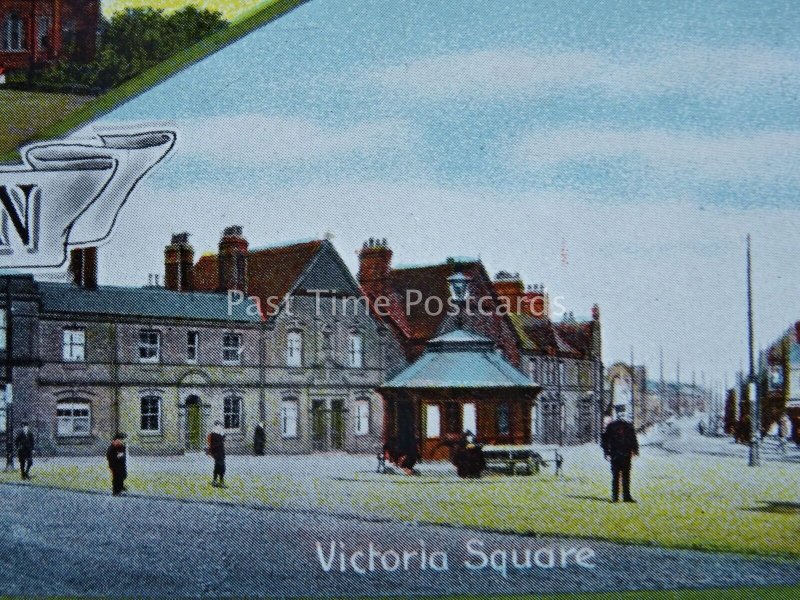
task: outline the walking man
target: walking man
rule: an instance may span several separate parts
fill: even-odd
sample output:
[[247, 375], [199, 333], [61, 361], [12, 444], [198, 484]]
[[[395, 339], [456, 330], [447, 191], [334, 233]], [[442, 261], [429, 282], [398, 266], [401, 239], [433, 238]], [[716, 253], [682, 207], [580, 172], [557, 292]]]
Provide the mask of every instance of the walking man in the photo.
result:
[[617, 413], [617, 418], [608, 425], [602, 437], [602, 446], [606, 459], [610, 461], [612, 476], [612, 502], [618, 502], [619, 496], [620, 479], [622, 484], [623, 502], [636, 503], [630, 493], [630, 479], [632, 456], [638, 456], [639, 451], [638, 442], [635, 430], [631, 423], [623, 419]]
[[255, 455], [264, 455], [265, 447], [265, 430], [263, 422], [258, 422], [254, 428], [253, 447], [253, 451]]
[[112, 492], [114, 496], [120, 495], [125, 489], [124, 483], [127, 476], [127, 448], [123, 441], [125, 434], [117, 431], [106, 453], [108, 464], [112, 477]]
[[207, 452], [214, 460], [214, 465], [212, 486], [222, 488], [226, 487], [224, 482], [225, 470], [225, 459], [224, 430], [221, 422], [216, 421], [214, 427], [207, 440], [208, 444]]
[[16, 444], [21, 476], [22, 480], [30, 479], [29, 472], [32, 465], [32, 458], [34, 447], [34, 438], [27, 421], [22, 421], [22, 429], [16, 437]]

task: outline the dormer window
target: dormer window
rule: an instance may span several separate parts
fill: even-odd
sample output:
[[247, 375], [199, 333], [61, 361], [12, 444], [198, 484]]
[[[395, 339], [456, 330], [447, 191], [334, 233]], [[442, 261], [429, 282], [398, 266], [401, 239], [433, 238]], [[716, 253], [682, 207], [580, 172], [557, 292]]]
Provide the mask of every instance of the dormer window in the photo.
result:
[[457, 273], [447, 278], [450, 290], [450, 294], [453, 300], [458, 303], [466, 301], [469, 295], [468, 289], [470, 280], [470, 278], [461, 273]]

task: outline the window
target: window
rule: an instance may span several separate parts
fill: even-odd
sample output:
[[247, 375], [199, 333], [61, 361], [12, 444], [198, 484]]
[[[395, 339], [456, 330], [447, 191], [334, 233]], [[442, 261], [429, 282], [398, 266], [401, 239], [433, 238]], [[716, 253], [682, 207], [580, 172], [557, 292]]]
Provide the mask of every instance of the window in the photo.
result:
[[85, 331], [81, 329], [72, 328], [63, 330], [63, 347], [62, 352], [63, 360], [67, 362], [83, 362], [85, 359]]
[[199, 341], [199, 333], [195, 331], [188, 331], [187, 334], [187, 348], [186, 361], [189, 363], [196, 363], [198, 359]]
[[146, 330], [140, 332], [139, 343], [139, 361], [145, 363], [156, 363], [160, 361], [160, 333], [156, 331]]
[[566, 365], [563, 361], [559, 360], [558, 363], [558, 384], [563, 386], [567, 385], [566, 374]]
[[473, 403], [465, 403], [462, 407], [462, 428], [463, 432], [469, 431], [473, 434], [477, 434], [477, 424], [476, 405]]
[[236, 364], [240, 363], [241, 357], [241, 336], [237, 334], [229, 334], [224, 334], [223, 343], [223, 362], [229, 364]]
[[160, 431], [161, 403], [161, 398], [157, 396], [145, 396], [141, 398], [141, 422], [140, 429], [144, 432], [156, 432]]
[[361, 368], [363, 365], [363, 349], [362, 336], [357, 333], [351, 333], [348, 338], [348, 365], [352, 368]]
[[6, 18], [3, 24], [2, 33], [2, 48], [7, 51], [21, 51], [25, 49], [25, 29], [23, 19], [17, 15], [13, 13]]
[[51, 20], [49, 16], [37, 16], [37, 47], [41, 50], [47, 50], [50, 45], [50, 40]]
[[507, 402], [502, 402], [497, 405], [497, 435], [510, 435], [509, 406]]
[[292, 438], [297, 437], [298, 403], [296, 400], [288, 399], [281, 402], [281, 424], [282, 436], [285, 438]]
[[770, 389], [775, 390], [780, 389], [783, 384], [783, 370], [781, 365], [770, 365], [769, 376], [769, 383]]
[[355, 404], [355, 415], [356, 419], [355, 426], [355, 435], [365, 435], [369, 433], [370, 429], [370, 425], [369, 421], [370, 417], [370, 410], [369, 401], [365, 399], [357, 400]]
[[241, 429], [241, 421], [242, 399], [237, 396], [229, 396], [224, 399], [224, 425], [225, 429]]
[[90, 434], [90, 407], [89, 403], [83, 402], [62, 402], [57, 405], [57, 436], [86, 436]]
[[286, 364], [290, 367], [300, 367], [302, 364], [302, 333], [294, 331], [288, 333], [287, 337], [286, 358]]
[[2, 308], [0, 311], [0, 350], [4, 352], [7, 348], [7, 337], [8, 333], [7, 324], [6, 317], [7, 319], [7, 308]]
[[440, 438], [440, 433], [441, 421], [440, 408], [438, 405], [426, 405], [426, 438]]

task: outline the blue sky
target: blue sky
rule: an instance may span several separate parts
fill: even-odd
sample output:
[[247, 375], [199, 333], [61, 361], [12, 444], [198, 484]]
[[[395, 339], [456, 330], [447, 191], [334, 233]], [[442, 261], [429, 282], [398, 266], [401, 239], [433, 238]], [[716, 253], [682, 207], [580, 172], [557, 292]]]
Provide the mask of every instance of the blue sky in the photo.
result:
[[146, 181], [124, 210], [122, 224], [102, 253], [103, 278], [108, 282], [138, 284], [162, 268], [162, 249], [172, 231], [189, 230], [197, 251], [213, 250], [223, 225], [239, 223], [255, 246], [334, 232], [334, 242], [354, 270], [358, 264], [354, 253], [366, 236], [388, 237], [398, 263], [437, 262], [449, 255], [481, 256], [490, 271], [517, 270], [529, 284], [543, 282], [571, 310], [586, 315], [594, 301], [602, 306], [605, 360], [628, 359], [631, 350], [656, 373], [661, 345], [670, 375], [679, 356], [683, 373], [720, 381], [745, 359], [743, 272], [744, 234], [753, 232], [758, 341], [769, 342], [800, 315], [800, 269], [794, 243], [800, 224], [796, 199], [800, 188], [800, 6], [792, 2], [447, 2], [314, 0], [102, 118], [98, 128], [129, 121], [171, 123], [182, 134], [176, 155]]

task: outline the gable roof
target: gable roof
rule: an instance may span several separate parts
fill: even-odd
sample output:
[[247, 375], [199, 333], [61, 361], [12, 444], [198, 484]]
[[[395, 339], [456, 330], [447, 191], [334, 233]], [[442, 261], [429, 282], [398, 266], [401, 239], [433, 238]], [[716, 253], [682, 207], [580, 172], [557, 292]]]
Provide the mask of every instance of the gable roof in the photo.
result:
[[[322, 240], [311, 241], [263, 248], [248, 253], [248, 293], [264, 299], [272, 297], [282, 298], [292, 290], [322, 245]], [[194, 273], [195, 289], [206, 291], [217, 291], [219, 282], [218, 276], [218, 254], [204, 254], [196, 264]]]
[[577, 351], [569, 344], [564, 339], [559, 328], [549, 318], [537, 317], [524, 313], [510, 313], [509, 318], [518, 336], [523, 349], [545, 354], [560, 355], [576, 355]]
[[229, 309], [226, 294], [199, 292], [178, 292], [158, 287], [142, 287], [99, 286], [95, 289], [82, 288], [68, 283], [37, 281], [44, 313], [90, 314], [220, 321], [233, 322], [257, 322], [261, 320], [259, 316], [248, 314], [246, 304], [242, 303]]
[[248, 293], [263, 298], [283, 298], [298, 284], [301, 277], [319, 251], [323, 243], [322, 239], [306, 242], [261, 249], [249, 254], [248, 263]]
[[548, 318], [536, 317], [526, 313], [510, 313], [509, 318], [518, 337], [523, 350], [544, 354], [578, 358], [591, 358], [593, 354], [593, 342], [594, 330], [592, 321], [569, 321], [555, 322]]

